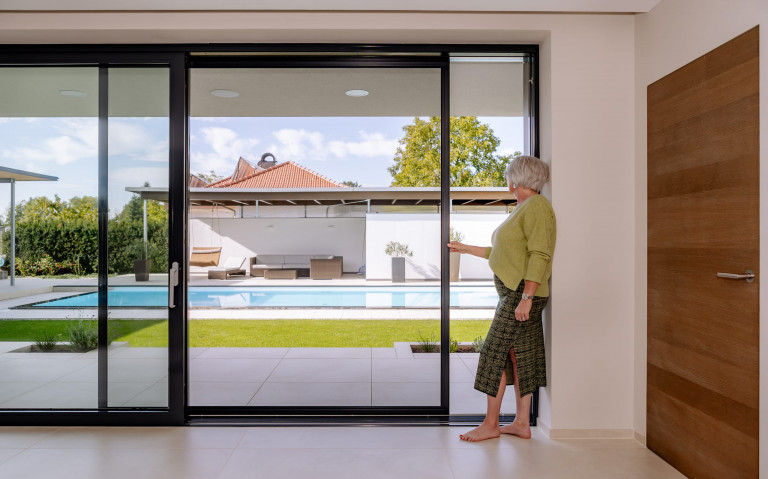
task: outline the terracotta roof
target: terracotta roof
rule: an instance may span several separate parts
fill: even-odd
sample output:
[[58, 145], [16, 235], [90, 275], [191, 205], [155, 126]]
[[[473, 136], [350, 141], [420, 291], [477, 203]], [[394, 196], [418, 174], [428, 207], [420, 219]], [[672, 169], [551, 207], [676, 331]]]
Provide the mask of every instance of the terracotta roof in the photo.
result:
[[205, 186], [207, 188], [346, 188], [346, 185], [336, 182], [296, 163], [289, 161], [264, 170], [258, 171], [237, 181], [222, 181]]
[[207, 182], [206, 182], [197, 176], [191, 173], [190, 178], [190, 182], [189, 186], [194, 188], [195, 187], [203, 187], [207, 185]]

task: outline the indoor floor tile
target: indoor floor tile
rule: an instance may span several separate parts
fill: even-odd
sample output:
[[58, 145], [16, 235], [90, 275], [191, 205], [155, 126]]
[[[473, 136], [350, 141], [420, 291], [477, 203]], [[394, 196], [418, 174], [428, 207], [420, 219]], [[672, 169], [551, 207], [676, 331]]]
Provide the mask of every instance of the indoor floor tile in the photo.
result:
[[229, 450], [201, 449], [98, 449], [29, 449], [11, 458], [0, 466], [0, 477], [7, 478], [15, 477], [29, 479], [48, 479], [52, 477], [59, 479], [134, 479], [138, 478], [149, 479], [183, 478], [188, 479], [215, 479], [231, 455]]
[[299, 455], [295, 449], [240, 449], [235, 451], [219, 477], [223, 479], [240, 479], [244, 477], [261, 477], [275, 479], [315, 478], [320, 477], [338, 479], [359, 479], [363, 477], [367, 479], [417, 478], [422, 479], [444, 479], [452, 476], [444, 451], [429, 449], [414, 450], [398, 449], [303, 449]]

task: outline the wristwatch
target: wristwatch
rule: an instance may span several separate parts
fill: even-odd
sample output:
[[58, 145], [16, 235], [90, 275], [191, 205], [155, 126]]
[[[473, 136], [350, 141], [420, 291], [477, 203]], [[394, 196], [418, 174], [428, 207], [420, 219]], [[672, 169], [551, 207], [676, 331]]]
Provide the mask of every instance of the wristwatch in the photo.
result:
[[534, 296], [533, 295], [529, 295], [526, 293], [522, 293], [521, 300], [527, 300], [531, 299], [532, 300]]

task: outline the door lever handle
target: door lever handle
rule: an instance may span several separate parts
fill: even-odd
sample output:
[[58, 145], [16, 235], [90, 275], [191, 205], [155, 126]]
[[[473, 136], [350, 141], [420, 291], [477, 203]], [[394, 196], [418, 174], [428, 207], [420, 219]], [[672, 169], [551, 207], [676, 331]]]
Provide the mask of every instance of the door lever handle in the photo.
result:
[[175, 299], [174, 295], [175, 289], [179, 282], [179, 262], [173, 262], [169, 272], [169, 304], [168, 302], [169, 308], [175, 308]]
[[743, 274], [726, 273], [718, 272], [717, 275], [718, 278], [733, 279], [739, 280], [743, 279], [750, 283], [754, 282], [756, 275], [752, 270], [748, 270]]

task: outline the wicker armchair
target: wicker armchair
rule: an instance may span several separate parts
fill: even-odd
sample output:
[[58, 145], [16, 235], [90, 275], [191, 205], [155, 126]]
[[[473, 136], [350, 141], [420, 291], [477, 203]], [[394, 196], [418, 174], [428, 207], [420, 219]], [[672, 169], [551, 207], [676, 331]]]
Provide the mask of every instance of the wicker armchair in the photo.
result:
[[331, 258], [315, 259], [310, 259], [310, 279], [340, 279], [342, 275], [343, 257], [339, 256], [335, 256]]

